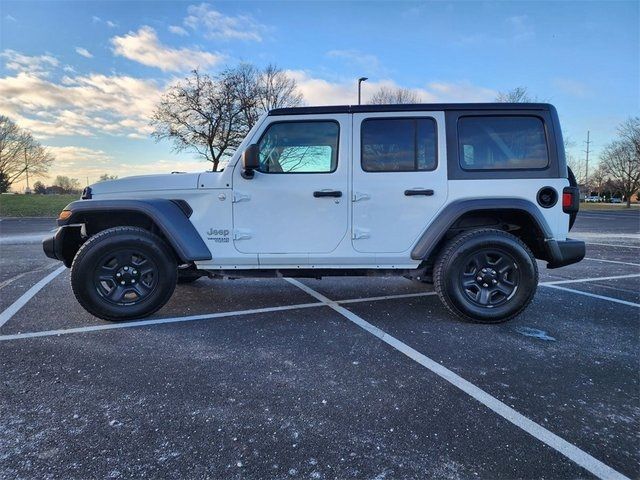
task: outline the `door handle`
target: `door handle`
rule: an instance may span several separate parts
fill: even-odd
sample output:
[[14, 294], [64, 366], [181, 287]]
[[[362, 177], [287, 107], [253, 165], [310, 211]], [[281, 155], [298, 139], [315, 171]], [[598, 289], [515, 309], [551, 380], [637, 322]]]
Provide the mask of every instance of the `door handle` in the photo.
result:
[[341, 191], [329, 190], [323, 190], [321, 191], [315, 191], [313, 192], [313, 196], [317, 198], [328, 197], [339, 197], [343, 196]]
[[409, 189], [404, 191], [404, 195], [407, 196], [415, 196], [419, 195], [428, 196], [433, 196], [434, 194], [434, 190], [430, 189]]

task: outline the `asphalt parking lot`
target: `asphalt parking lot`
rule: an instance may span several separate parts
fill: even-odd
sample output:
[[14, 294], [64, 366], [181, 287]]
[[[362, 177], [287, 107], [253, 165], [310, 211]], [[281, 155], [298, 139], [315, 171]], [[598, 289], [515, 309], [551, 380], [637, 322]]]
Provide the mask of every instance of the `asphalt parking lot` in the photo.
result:
[[430, 287], [404, 279], [354, 278], [290, 281], [283, 279], [225, 281], [205, 279], [178, 288], [168, 305], [148, 320], [113, 324], [91, 317], [77, 303], [70, 288], [68, 271], [44, 256], [37, 239], [54, 226], [53, 220], [1, 220], [0, 225], [0, 478], [188, 477], [241, 478], [638, 478], [640, 474], [640, 211], [581, 213], [571, 236], [587, 240], [587, 258], [581, 263], [554, 271], [541, 268], [542, 282], [531, 308], [513, 321], [499, 325], [466, 324], [447, 314]]

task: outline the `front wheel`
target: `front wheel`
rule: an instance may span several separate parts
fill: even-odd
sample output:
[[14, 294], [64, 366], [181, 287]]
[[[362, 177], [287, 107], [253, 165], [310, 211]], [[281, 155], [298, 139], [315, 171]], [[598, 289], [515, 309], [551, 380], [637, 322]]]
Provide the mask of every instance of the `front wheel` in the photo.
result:
[[74, 293], [80, 304], [90, 313], [100, 318], [113, 321], [133, 319], [148, 316], [162, 307], [171, 297], [176, 285], [177, 267], [175, 256], [163, 240], [156, 235], [144, 229], [135, 227], [115, 227], [103, 231], [91, 237], [81, 246], [74, 259], [71, 269], [71, 282]]
[[504, 231], [491, 229], [484, 229], [463, 233], [453, 239], [446, 245], [436, 263], [434, 270], [434, 286], [439, 297], [447, 308], [454, 314], [467, 320], [482, 323], [498, 323], [506, 321], [516, 316], [523, 311], [532, 300], [537, 288], [538, 272], [536, 261], [530, 249], [518, 238]]

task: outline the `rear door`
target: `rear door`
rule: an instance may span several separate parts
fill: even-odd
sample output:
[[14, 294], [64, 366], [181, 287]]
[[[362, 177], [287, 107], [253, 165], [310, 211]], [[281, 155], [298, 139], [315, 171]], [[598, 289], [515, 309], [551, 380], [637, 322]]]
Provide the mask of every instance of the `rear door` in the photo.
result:
[[356, 251], [368, 253], [401, 253], [409, 250], [447, 200], [447, 168], [444, 117], [443, 112], [402, 112], [397, 114], [389, 113], [370, 113], [354, 114], [353, 119], [354, 140], [353, 144], [352, 243]]

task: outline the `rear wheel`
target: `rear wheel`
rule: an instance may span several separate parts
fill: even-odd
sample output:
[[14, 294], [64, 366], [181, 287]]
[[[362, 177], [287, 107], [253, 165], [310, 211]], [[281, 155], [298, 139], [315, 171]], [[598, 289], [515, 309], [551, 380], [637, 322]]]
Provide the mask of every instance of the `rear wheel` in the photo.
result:
[[531, 301], [536, 291], [538, 279], [538, 271], [534, 256], [526, 245], [516, 237], [504, 231], [491, 229], [484, 229], [463, 233], [451, 240], [443, 250], [435, 265], [434, 272], [434, 284], [436, 292], [446, 307], [455, 315], [471, 321], [483, 323], [499, 323], [510, 319], [522, 312]]
[[99, 232], [84, 243], [76, 254], [71, 269], [71, 281], [74, 294], [81, 305], [93, 315], [106, 320], [124, 320], [145, 317], [160, 309], [170, 298], [175, 288], [177, 275], [177, 267], [175, 257], [165, 242], [156, 235], [144, 229], [133, 227], [116, 227]]

